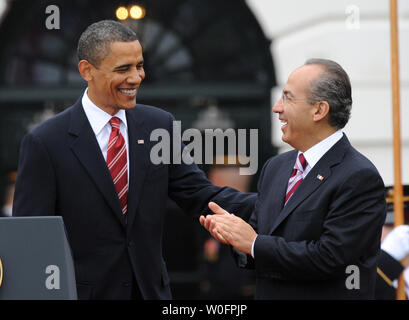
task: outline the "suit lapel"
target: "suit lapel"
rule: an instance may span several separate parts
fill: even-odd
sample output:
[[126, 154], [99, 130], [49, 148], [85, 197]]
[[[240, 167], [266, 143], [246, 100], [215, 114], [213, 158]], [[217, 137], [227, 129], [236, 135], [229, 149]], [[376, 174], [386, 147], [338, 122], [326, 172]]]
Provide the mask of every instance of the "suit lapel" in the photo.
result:
[[69, 134], [74, 137], [71, 147], [73, 152], [84, 167], [91, 178], [115, 214], [119, 219], [122, 225], [125, 227], [125, 222], [122, 215], [121, 207], [113, 181], [93, 131], [82, 107], [81, 100], [79, 100], [74, 106], [71, 113], [71, 121], [69, 130]]
[[[274, 222], [268, 234], [271, 234], [285, 219], [289, 214], [293, 211], [311, 194], [324, 184], [331, 176], [331, 168], [341, 162], [348, 146], [350, 146], [349, 142], [345, 135], [334, 145], [318, 162], [311, 170], [299, 186], [287, 203], [286, 207], [282, 207], [284, 203], [285, 191], [282, 198], [281, 211], [277, 218]], [[289, 176], [286, 182], [284, 182], [286, 187], [287, 187]], [[291, 165], [293, 167], [295, 160], [295, 156]], [[320, 175], [323, 179], [319, 179]]]
[[[294, 163], [297, 156], [297, 151], [293, 151], [288, 156], [283, 162], [280, 168], [273, 168], [277, 172], [273, 182], [271, 183], [271, 187], [268, 193], [268, 201], [272, 201], [270, 205], [268, 205], [269, 214], [262, 217], [265, 219], [259, 228], [261, 227], [264, 229], [259, 229], [259, 232], [269, 234], [269, 231], [276, 222], [279, 217], [284, 204], [285, 197], [288, 181], [290, 177], [293, 170]], [[278, 215], [273, 213], [277, 212]]]
[[150, 133], [144, 128], [142, 117], [138, 117], [136, 112], [128, 112], [127, 113], [129, 153], [130, 171], [128, 198], [127, 229], [130, 230], [131, 227], [136, 215], [138, 204], [140, 200], [141, 191], [150, 162], [150, 153], [149, 149]]

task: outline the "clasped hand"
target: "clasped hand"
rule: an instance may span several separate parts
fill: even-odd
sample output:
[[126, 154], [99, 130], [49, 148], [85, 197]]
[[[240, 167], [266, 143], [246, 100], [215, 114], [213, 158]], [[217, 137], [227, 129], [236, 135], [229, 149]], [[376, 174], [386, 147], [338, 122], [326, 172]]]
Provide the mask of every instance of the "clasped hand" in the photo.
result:
[[247, 254], [251, 254], [251, 249], [254, 241], [257, 236], [257, 234], [253, 228], [241, 218], [231, 214], [213, 202], [209, 202], [209, 207], [215, 215], [200, 216], [199, 220], [202, 226], [211, 233], [211, 235], [224, 244], [230, 244], [240, 251]]

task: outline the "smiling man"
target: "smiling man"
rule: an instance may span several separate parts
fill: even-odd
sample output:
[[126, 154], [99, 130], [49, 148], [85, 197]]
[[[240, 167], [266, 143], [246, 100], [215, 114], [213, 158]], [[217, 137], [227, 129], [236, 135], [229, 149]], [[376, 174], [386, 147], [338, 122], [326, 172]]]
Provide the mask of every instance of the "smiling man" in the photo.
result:
[[[99, 48], [95, 47], [92, 52], [88, 52], [90, 40], [86, 35], [92, 34], [93, 28], [89, 28], [88, 33], [84, 32], [82, 38], [84, 41], [80, 43], [78, 50], [78, 56], [80, 60], [78, 67], [82, 76], [88, 83], [88, 97], [105, 112], [111, 115], [115, 114], [120, 110], [130, 110], [135, 107], [137, 91], [145, 77], [141, 43], [130, 35], [129, 41], [116, 41], [108, 44], [109, 48], [103, 47]], [[101, 50], [101, 52], [106, 52], [105, 57], [93, 57], [94, 50]]]
[[282, 123], [282, 140], [296, 149], [271, 158], [264, 166], [258, 184], [259, 193], [256, 208], [248, 223], [212, 202], [209, 207], [217, 214], [199, 218], [201, 222], [219, 241], [230, 244], [248, 256], [241, 256], [240, 265], [256, 269], [256, 299], [373, 299], [375, 290], [376, 263], [380, 248], [380, 238], [386, 211], [383, 182], [378, 172], [371, 162], [353, 148], [342, 130], [349, 120], [352, 104], [350, 80], [343, 68], [333, 61], [321, 59], [311, 59], [291, 73], [284, 88], [282, 96], [273, 107], [273, 112], [277, 114]]
[[137, 91], [145, 77], [142, 48], [135, 32], [118, 22], [106, 20], [91, 24], [81, 36], [78, 44], [79, 72], [89, 85], [82, 96], [72, 107], [43, 123], [26, 135], [22, 141], [13, 209], [14, 216], [58, 215], [63, 217], [73, 254], [78, 295], [79, 299], [171, 299], [171, 294], [166, 264], [162, 256], [163, 227], [168, 196], [174, 200], [186, 213], [199, 215], [206, 208], [209, 199], [224, 204], [228, 209], [248, 217], [253, 210], [256, 197], [227, 187], [221, 188], [213, 186], [195, 164], [166, 164], [154, 165], [150, 160], [150, 151], [154, 145], [150, 138], [150, 133], [159, 128], [172, 132], [174, 119], [171, 114], [155, 107], [136, 104]]

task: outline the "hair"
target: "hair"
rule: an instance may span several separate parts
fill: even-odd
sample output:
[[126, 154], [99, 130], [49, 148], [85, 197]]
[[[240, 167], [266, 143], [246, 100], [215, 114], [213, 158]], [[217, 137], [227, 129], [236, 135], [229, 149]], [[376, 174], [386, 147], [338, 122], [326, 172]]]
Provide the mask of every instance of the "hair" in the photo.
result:
[[79, 60], [86, 60], [95, 66], [98, 67], [101, 62], [110, 52], [110, 44], [117, 41], [126, 42], [130, 42], [138, 40], [137, 34], [129, 28], [118, 22], [111, 20], [103, 20], [92, 24], [82, 33], [78, 42], [77, 55]]
[[314, 59], [306, 60], [305, 65], [318, 65], [324, 68], [323, 73], [312, 82], [307, 97], [309, 103], [313, 104], [320, 101], [327, 101], [330, 107], [329, 114], [329, 124], [333, 127], [340, 129], [344, 128], [350, 117], [352, 105], [351, 88], [350, 80], [348, 75], [342, 67], [337, 63], [333, 61], [325, 59]]

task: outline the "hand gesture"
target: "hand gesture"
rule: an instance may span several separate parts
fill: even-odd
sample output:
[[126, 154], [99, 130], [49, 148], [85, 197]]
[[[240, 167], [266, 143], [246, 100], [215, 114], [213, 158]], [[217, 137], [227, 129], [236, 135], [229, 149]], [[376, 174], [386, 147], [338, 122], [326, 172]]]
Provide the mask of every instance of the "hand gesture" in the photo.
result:
[[218, 205], [210, 201], [209, 208], [215, 213], [214, 215], [202, 216], [200, 218], [200, 222], [215, 238], [223, 243], [233, 245], [236, 249], [250, 255], [252, 246], [257, 234], [251, 226], [239, 217], [229, 213]]

